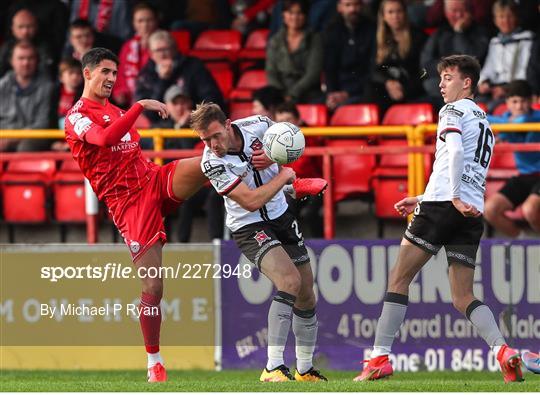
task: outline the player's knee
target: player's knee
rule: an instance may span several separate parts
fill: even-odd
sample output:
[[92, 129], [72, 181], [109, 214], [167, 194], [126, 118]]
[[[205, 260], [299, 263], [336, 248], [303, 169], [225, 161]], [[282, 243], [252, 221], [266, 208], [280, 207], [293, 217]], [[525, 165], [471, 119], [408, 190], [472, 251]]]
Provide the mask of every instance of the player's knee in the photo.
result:
[[297, 298], [296, 303], [297, 305], [302, 307], [304, 309], [310, 309], [314, 307], [316, 303], [316, 300], [315, 295], [312, 288], [311, 289], [300, 292]]
[[161, 280], [159, 279], [148, 279], [144, 281], [143, 286], [143, 290], [145, 293], [160, 297], [162, 296], [163, 292], [163, 284]]
[[282, 290], [293, 295], [298, 295], [301, 287], [301, 277], [297, 270], [289, 272], [283, 279], [282, 284], [280, 291]]
[[455, 309], [462, 313], [464, 315], [466, 311], [469, 303], [469, 298], [467, 298], [459, 296], [452, 296], [452, 303]]

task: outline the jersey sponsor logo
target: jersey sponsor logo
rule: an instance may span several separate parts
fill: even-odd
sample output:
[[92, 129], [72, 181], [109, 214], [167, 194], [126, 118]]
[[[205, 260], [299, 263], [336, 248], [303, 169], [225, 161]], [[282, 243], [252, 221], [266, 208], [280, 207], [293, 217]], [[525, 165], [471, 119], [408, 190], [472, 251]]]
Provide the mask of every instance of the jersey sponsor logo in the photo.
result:
[[77, 120], [81, 119], [83, 116], [83, 115], [77, 112], [75, 113], [73, 113], [70, 115], [68, 117], [69, 122], [73, 125], [77, 122]]
[[250, 146], [250, 147], [253, 151], [257, 150], [261, 150], [263, 147], [263, 145], [261, 141], [257, 138], [255, 138], [252, 142]]
[[222, 164], [217, 165], [213, 165], [208, 161], [203, 163], [204, 171], [205, 176], [210, 180], [211, 180], [214, 185], [218, 190], [221, 189], [232, 181], [228, 175], [225, 166]]
[[74, 130], [77, 135], [80, 136], [90, 129], [92, 122], [88, 117], [84, 117], [82, 118], [77, 120], [75, 124], [74, 125]]
[[271, 240], [271, 237], [270, 237], [266, 234], [264, 230], [260, 231], [257, 231], [254, 237], [254, 238], [258, 243], [259, 247], [263, 245], [266, 241]]
[[112, 152], [125, 151], [132, 150], [138, 147], [140, 143], [136, 142], [126, 142], [113, 146], [111, 146], [111, 150]]
[[110, 116], [108, 115], [103, 115], [103, 117], [102, 117], [105, 123], [106, 121], [106, 123], [110, 122]]
[[485, 112], [481, 111], [472, 110], [473, 114], [477, 117], [481, 119], [486, 119], [486, 116]]

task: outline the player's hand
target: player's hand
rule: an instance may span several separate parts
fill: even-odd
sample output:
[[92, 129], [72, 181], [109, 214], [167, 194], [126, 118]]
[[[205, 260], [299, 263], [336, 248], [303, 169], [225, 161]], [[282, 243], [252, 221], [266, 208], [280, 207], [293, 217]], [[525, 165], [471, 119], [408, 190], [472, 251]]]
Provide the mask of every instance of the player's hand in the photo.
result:
[[462, 201], [458, 198], [453, 198], [452, 202], [455, 208], [465, 217], [478, 217], [482, 216], [478, 209], [471, 204], [468, 204]]
[[417, 197], [408, 197], [401, 200], [394, 205], [394, 207], [396, 210], [401, 216], [405, 217], [412, 213], [414, 210], [419, 201]]
[[261, 150], [257, 150], [253, 151], [252, 158], [252, 164], [255, 169], [259, 170], [263, 170], [275, 163], [265, 154], [264, 150], [260, 149]]
[[291, 168], [282, 166], [281, 168], [280, 166], [280, 172], [279, 174], [284, 176], [287, 177], [287, 181], [286, 184], [292, 184], [296, 179], [296, 175], [295, 171]]
[[162, 119], [164, 119], [168, 118], [169, 114], [167, 107], [165, 104], [156, 100], [150, 99], [142, 99], [144, 100], [139, 100], [138, 103], [142, 105], [145, 110], [153, 111], [157, 112]]

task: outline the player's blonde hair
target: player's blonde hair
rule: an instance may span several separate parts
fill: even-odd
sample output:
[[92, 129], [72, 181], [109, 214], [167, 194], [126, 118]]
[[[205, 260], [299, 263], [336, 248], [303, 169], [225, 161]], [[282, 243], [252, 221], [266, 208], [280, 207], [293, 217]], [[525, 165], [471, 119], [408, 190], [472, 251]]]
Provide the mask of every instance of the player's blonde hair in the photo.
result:
[[205, 131], [212, 122], [217, 121], [224, 126], [227, 119], [226, 116], [218, 105], [212, 102], [204, 102], [204, 101], [196, 106], [196, 109], [191, 112], [191, 118], [190, 125], [193, 130], [198, 131]]

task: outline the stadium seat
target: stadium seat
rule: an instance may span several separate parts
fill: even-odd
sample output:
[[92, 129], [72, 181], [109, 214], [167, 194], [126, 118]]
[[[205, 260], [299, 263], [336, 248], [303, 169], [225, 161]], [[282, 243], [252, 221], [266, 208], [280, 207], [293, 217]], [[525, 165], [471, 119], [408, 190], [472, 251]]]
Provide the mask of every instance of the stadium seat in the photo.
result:
[[177, 48], [180, 53], [184, 55], [188, 54], [190, 49], [191, 44], [190, 39], [191, 41], [190, 32], [186, 30], [179, 30], [177, 31], [170, 31], [170, 33], [174, 39], [176, 43]]
[[486, 103], [482, 102], [478, 102], [477, 104], [479, 108], [480, 107], [486, 114], [488, 112], [488, 108]]
[[257, 29], [250, 33], [246, 41], [244, 46], [240, 51], [238, 55], [238, 59], [240, 63], [240, 70], [245, 70], [258, 62], [262, 64], [266, 57], [266, 51], [267, 41], [269, 33], [269, 29]]
[[536, 110], [540, 110], [540, 103], [533, 103], [532, 106], [533, 109]]
[[240, 32], [235, 30], [206, 30], [201, 33], [196, 40], [193, 48], [190, 52], [190, 55], [197, 57], [204, 61], [211, 61], [226, 60], [230, 62], [235, 62], [241, 47], [242, 36]]
[[225, 100], [228, 100], [231, 91], [233, 86], [233, 71], [229, 68], [210, 68], [209, 70], [212, 76], [216, 82]]
[[500, 115], [504, 114], [508, 109], [506, 103], [500, 103], [493, 111], [493, 115], [499, 116]]
[[397, 104], [393, 105], [388, 109], [383, 118], [382, 125], [416, 125], [426, 123], [433, 123], [434, 121], [432, 104], [427, 103], [416, 103], [412, 104]]
[[[361, 155], [355, 154], [333, 155], [332, 166], [332, 177], [334, 181], [333, 192], [335, 203], [348, 198], [365, 195], [371, 193], [371, 182], [372, 172], [375, 165], [375, 155], [371, 154]], [[356, 104], [352, 105], [345, 105], [338, 108], [332, 117], [330, 124], [333, 126], [370, 126], [377, 125], [379, 121], [379, 116], [378, 107], [373, 104]], [[358, 139], [349, 139], [327, 140], [327, 146], [332, 147], [340, 147], [363, 146], [368, 145], [368, 140], [364, 138]]]
[[73, 160], [69, 159], [62, 162], [59, 171], [55, 174], [53, 182], [54, 200], [54, 217], [56, 221], [69, 223], [76, 222], [86, 222], [84, 186], [84, 177], [79, 168], [78, 164]]
[[51, 181], [56, 169], [55, 160], [36, 159], [34, 160], [13, 160], [8, 163], [7, 171], [2, 175], [3, 197], [2, 203], [3, 207], [3, 215], [6, 222], [11, 223], [39, 223], [47, 221], [49, 217], [47, 206], [48, 202], [49, 188]]
[[330, 124], [332, 126], [354, 126], [379, 125], [379, 110], [377, 105], [373, 104], [352, 104], [350, 105], [344, 105], [337, 108], [331, 119]]
[[267, 85], [266, 71], [262, 70], [248, 70], [242, 74], [234, 90], [230, 94], [230, 100], [237, 101], [251, 101], [252, 97], [253, 91], [263, 87]]
[[297, 107], [300, 114], [300, 118], [309, 126], [326, 126], [328, 121], [327, 107], [323, 104], [298, 104]]
[[494, 153], [490, 163], [488, 174], [488, 178], [493, 179], [506, 179], [517, 175], [518, 171], [516, 167], [514, 153], [512, 152], [497, 152], [497, 146], [495, 146]]
[[[371, 192], [371, 176], [376, 163], [375, 155], [371, 154], [362, 155], [351, 154], [333, 155], [332, 166], [333, 191], [334, 201], [337, 202], [350, 198], [365, 195]], [[344, 147], [367, 146], [368, 142], [367, 139], [346, 139], [342, 140], [326, 140], [326, 147]]]
[[231, 102], [230, 105], [230, 119], [235, 120], [253, 115], [252, 107], [252, 103], [250, 102]]
[[151, 121], [142, 113], [141, 113], [133, 125], [135, 129], [139, 131], [147, 129], [150, 129], [152, 126]]

